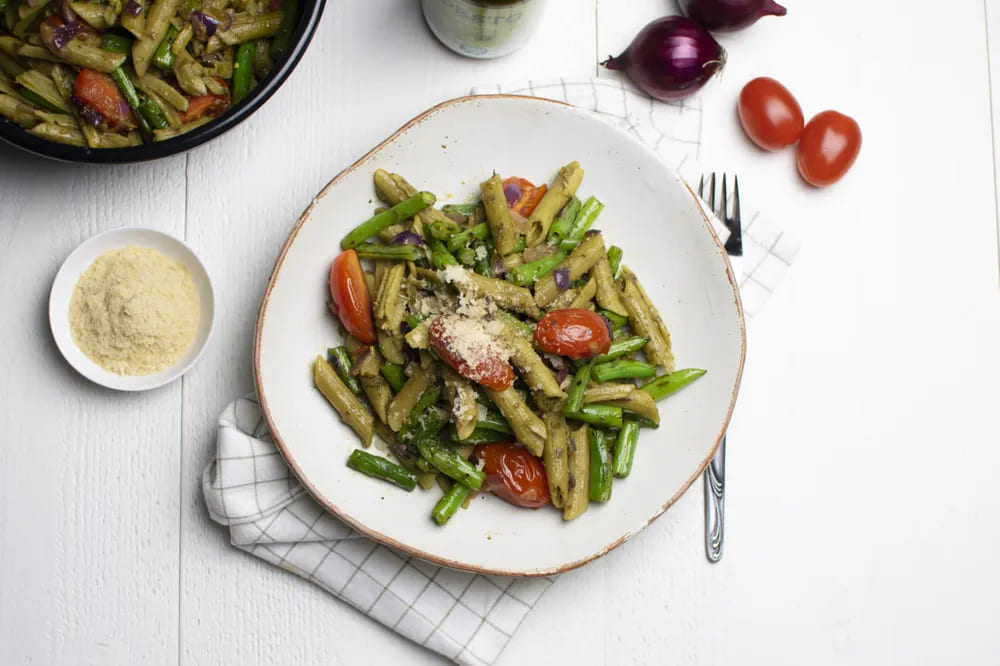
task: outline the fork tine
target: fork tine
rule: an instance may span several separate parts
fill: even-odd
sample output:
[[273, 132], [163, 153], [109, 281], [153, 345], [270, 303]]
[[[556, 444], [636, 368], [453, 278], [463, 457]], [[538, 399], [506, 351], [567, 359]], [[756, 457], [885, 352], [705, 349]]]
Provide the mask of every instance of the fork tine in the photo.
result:
[[713, 213], [718, 214], [715, 203], [716, 201], [715, 193], [716, 191], [716, 174], [713, 172], [710, 177], [709, 206]]
[[741, 222], [740, 199], [738, 181], [738, 177], [734, 174], [734, 181], [733, 196], [734, 202], [733, 209], [732, 222], [735, 229], [741, 231]]
[[[738, 177], [734, 174], [733, 199], [733, 212], [731, 216], [727, 216], [725, 220], [726, 225], [729, 229], [731, 234], [725, 245], [726, 250], [730, 255], [743, 256], [741, 211], [738, 181]], [[725, 191], [725, 181], [724, 183], [724, 193]]]
[[704, 175], [702, 175], [699, 182], [698, 189], [698, 194], [700, 198], [704, 199], [704, 182], [705, 180]]
[[718, 214], [724, 223], [726, 227], [732, 230], [731, 221], [729, 217], [727, 177], [724, 172], [722, 178], [721, 201], [721, 209]]

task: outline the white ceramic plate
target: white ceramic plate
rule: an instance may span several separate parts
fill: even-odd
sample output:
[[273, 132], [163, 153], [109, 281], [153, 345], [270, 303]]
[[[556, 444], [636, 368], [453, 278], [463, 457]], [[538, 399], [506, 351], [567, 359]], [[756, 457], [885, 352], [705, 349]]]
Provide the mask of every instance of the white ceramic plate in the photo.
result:
[[[416, 118], [330, 182], [303, 214], [281, 253], [263, 299], [257, 325], [254, 358], [258, 395], [280, 451], [312, 494], [326, 508], [375, 539], [435, 563], [472, 571], [512, 575], [542, 575], [568, 570], [604, 554], [640, 530], [678, 498], [706, 466], [726, 428], [736, 396], [744, 358], [744, 328], [738, 294], [724, 252], [690, 190], [642, 144], [588, 112], [553, 102], [524, 97], [487, 96], [462, 98], [441, 104]], [[469, 201], [492, 172], [548, 182], [562, 164], [578, 159], [586, 173], [579, 194], [596, 196], [607, 205], [595, 226], [624, 251], [624, 263], [636, 272], [670, 327], [678, 367], [703, 367], [709, 372], [685, 390], [660, 403], [663, 426], [642, 432], [631, 477], [615, 482], [610, 503], [592, 504], [582, 517], [565, 524], [557, 510], [521, 510], [483, 493], [442, 528], [434, 524], [429, 515], [441, 491], [408, 493], [348, 469], [344, 462], [359, 441], [311, 384], [312, 360], [338, 341], [337, 326], [326, 305], [328, 271], [344, 233], [368, 217], [375, 203], [371, 174], [379, 167], [405, 175], [416, 187], [437, 193], [440, 203]]]
[[[119, 228], [102, 233], [90, 238], [75, 249], [64, 262], [56, 276], [50, 292], [49, 311], [50, 326], [57, 346], [70, 365], [86, 378], [105, 387], [125, 391], [141, 391], [165, 385], [182, 376], [197, 360], [210, 339], [214, 317], [214, 294], [208, 273], [193, 251], [179, 239], [159, 231], [141, 228]], [[195, 339], [190, 349], [171, 367], [156, 373], [140, 376], [123, 376], [107, 371], [89, 359], [75, 344], [69, 325], [69, 305], [75, 287], [80, 277], [98, 257], [108, 251], [125, 247], [130, 245], [151, 248], [181, 262], [188, 268], [200, 299], [200, 319]]]

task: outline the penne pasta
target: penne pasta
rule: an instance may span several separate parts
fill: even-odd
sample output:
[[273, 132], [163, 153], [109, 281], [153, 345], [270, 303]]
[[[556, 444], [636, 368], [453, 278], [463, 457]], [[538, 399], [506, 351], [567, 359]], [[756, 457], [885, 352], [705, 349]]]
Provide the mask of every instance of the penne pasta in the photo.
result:
[[563, 513], [564, 520], [568, 521], [576, 518], [586, 511], [589, 501], [589, 477], [590, 455], [588, 437], [588, 425], [583, 425], [570, 433], [569, 438], [567, 456], [568, 471], [567, 492]]

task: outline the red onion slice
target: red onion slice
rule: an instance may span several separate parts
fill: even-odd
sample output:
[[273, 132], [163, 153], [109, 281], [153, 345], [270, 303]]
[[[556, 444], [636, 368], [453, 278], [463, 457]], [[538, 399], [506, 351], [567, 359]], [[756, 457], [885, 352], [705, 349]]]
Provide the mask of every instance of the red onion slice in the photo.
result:
[[194, 10], [189, 17], [189, 21], [192, 26], [196, 38], [200, 41], [205, 42], [215, 34], [219, 26], [219, 21], [214, 17], [199, 10]]
[[425, 246], [426, 244], [424, 239], [418, 234], [410, 230], [406, 230], [398, 234], [391, 239], [390, 244], [397, 245], [404, 244], [418, 246]]
[[569, 268], [558, 268], [553, 271], [553, 275], [556, 285], [560, 291], [565, 291], [570, 287]]
[[515, 182], [511, 182], [504, 185], [503, 190], [509, 208], [514, 206], [520, 199], [522, 195], [522, 189], [519, 183]]
[[124, 14], [131, 16], [137, 16], [141, 13], [143, 8], [141, 4], [135, 0], [129, 0], [124, 6], [122, 10]]

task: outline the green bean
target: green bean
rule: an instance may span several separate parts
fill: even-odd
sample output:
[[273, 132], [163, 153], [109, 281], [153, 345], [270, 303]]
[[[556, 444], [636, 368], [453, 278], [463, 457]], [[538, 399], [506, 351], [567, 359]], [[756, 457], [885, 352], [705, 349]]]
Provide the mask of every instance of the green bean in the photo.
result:
[[417, 440], [416, 444], [422, 456], [439, 471], [456, 481], [465, 485], [474, 490], [480, 490], [485, 479], [485, 474], [468, 461], [463, 458], [457, 453], [445, 447], [434, 437], [425, 437]]
[[422, 256], [420, 249], [416, 246], [404, 244], [394, 245], [386, 245], [374, 243], [361, 243], [356, 246], [356, 250], [359, 258], [382, 259], [396, 261], [415, 261]]
[[418, 469], [423, 472], [436, 472], [435, 468], [424, 458], [418, 455], [415, 463]]
[[618, 435], [612, 465], [612, 473], [619, 478], [624, 478], [628, 476], [631, 470], [638, 438], [639, 427], [636, 421], [630, 418], [624, 421]]
[[540, 278], [550, 273], [566, 258], [567, 254], [560, 251], [541, 258], [537, 260], [512, 268], [510, 272], [510, 280], [519, 286], [526, 287], [532, 285]]
[[256, 43], [252, 41], [241, 43], [237, 50], [232, 79], [232, 104], [235, 105], [242, 101], [251, 91], [253, 80], [253, 63], [256, 51]]
[[134, 39], [130, 37], [111, 33], [105, 33], [101, 38], [100, 46], [103, 50], [115, 53], [129, 53], [131, 49]]
[[611, 499], [613, 477], [611, 468], [612, 462], [605, 434], [597, 428], [589, 428], [588, 436], [590, 452], [589, 499], [593, 501], [605, 502]]
[[385, 362], [380, 367], [380, 372], [395, 394], [402, 388], [406, 381], [406, 377], [402, 366], [389, 362]]
[[599, 364], [618, 359], [629, 354], [636, 352], [642, 349], [648, 341], [648, 338], [642, 337], [632, 337], [614, 341], [610, 345], [608, 352], [594, 358], [595, 363]]
[[455, 256], [459, 263], [467, 267], [474, 266], [477, 260], [475, 250], [467, 247], [463, 247], [456, 251], [454, 256]]
[[166, 33], [154, 53], [152, 61], [158, 68], [167, 72], [171, 72], [173, 67], [175, 57], [171, 47], [178, 34], [178, 30], [171, 24], [167, 29]]
[[433, 194], [426, 192], [420, 192], [415, 195], [390, 208], [375, 215], [354, 229], [345, 236], [341, 243], [343, 249], [354, 248], [376, 234], [382, 229], [393, 224], [401, 223], [434, 203], [436, 199]]
[[643, 362], [625, 359], [621, 359], [595, 365], [592, 374], [594, 380], [601, 383], [618, 379], [641, 378], [656, 377], [656, 366]]
[[691, 383], [706, 373], [706, 370], [700, 369], [683, 369], [654, 379], [640, 387], [644, 391], [650, 394], [657, 401], [677, 391]]
[[637, 414], [632, 414], [629, 419], [635, 420], [639, 427], [642, 428], [658, 429], [660, 424], [647, 418]]
[[152, 99], [146, 99], [140, 103], [139, 110], [140, 115], [144, 118], [151, 128], [155, 130], [159, 129], [161, 130], [169, 127], [169, 123], [166, 118], [163, 111], [157, 102]]
[[477, 426], [467, 438], [463, 439], [458, 439], [457, 432], [453, 427], [448, 430], [454, 443], [464, 445], [474, 445], [501, 442], [508, 442], [512, 440], [511, 434], [485, 428], [481, 428], [478, 423]]
[[496, 432], [511, 434], [513, 431], [510, 425], [496, 407], [488, 407], [480, 411], [476, 424], [476, 429], [490, 430]]
[[494, 244], [491, 237], [486, 237], [481, 243], [477, 243], [476, 247], [484, 247], [485, 253], [481, 259], [477, 259], [474, 270], [477, 274], [490, 278], [494, 277], [491, 260], [494, 248]]
[[[419, 436], [425, 433], [425, 425], [433, 428], [436, 424], [436, 420], [430, 413], [430, 408], [438, 402], [441, 392], [439, 388], [432, 384], [421, 395], [416, 404], [410, 412], [399, 431], [398, 435], [399, 441], [407, 442], [415, 440]], [[428, 425], [425, 420], [430, 415], [432, 420]]]
[[562, 240], [559, 244], [559, 250], [568, 254], [579, 245], [580, 240]]
[[574, 195], [558, 215], [550, 227], [547, 238], [550, 242], [556, 242], [560, 241], [568, 236], [579, 214], [582, 204], [579, 198]]
[[616, 276], [623, 257], [623, 250], [613, 244], [607, 251], [607, 256], [611, 271], [612, 277]]
[[594, 197], [590, 197], [583, 205], [567, 237], [570, 240], [580, 241], [586, 232], [591, 228], [594, 222], [605, 206]]
[[327, 349], [328, 360], [331, 365], [336, 369], [339, 377], [350, 390], [356, 395], [362, 395], [362, 388], [357, 378], [350, 374], [353, 366], [353, 362], [350, 355], [344, 346], [339, 346]]
[[44, 110], [56, 113], [64, 113], [63, 109], [60, 109], [30, 89], [20, 86], [17, 91], [20, 96], [32, 104]]
[[434, 239], [430, 241], [431, 257], [431, 262], [434, 267], [440, 270], [452, 265], [460, 265], [455, 256], [450, 252], [442, 241]]
[[120, 66], [112, 71], [111, 75], [137, 119], [140, 129], [145, 135], [151, 134], [152, 129], [146, 119], [140, 112], [140, 102], [135, 87], [125, 71]]
[[606, 310], [600, 310], [599, 313], [607, 319], [611, 324], [612, 330], [616, 331], [624, 326], [628, 323], [628, 317]]
[[461, 229], [457, 223], [449, 219], [435, 219], [429, 226], [430, 233], [433, 238], [444, 241], [448, 239], [456, 234], [460, 233]]
[[409, 470], [386, 459], [369, 453], [361, 449], [355, 449], [350, 455], [347, 461], [347, 466], [366, 475], [386, 481], [411, 492], [416, 487], [416, 478]]
[[507, 254], [513, 254], [520, 253], [524, 251], [526, 247], [526, 243], [524, 235], [518, 235], [514, 245], [510, 253]]
[[271, 51], [275, 59], [280, 57], [291, 45], [293, 33], [298, 22], [300, 10], [300, 0], [284, 0], [282, 4], [283, 14], [281, 22], [277, 32], [274, 36], [271, 43]]
[[566, 417], [572, 419], [593, 425], [611, 428], [618, 428], [622, 427], [623, 412], [622, 408], [615, 406], [594, 403], [592, 404], [583, 405], [575, 412], [566, 414]]
[[410, 330], [417, 328], [426, 318], [426, 317], [411, 314], [406, 317], [405, 322]]
[[534, 327], [530, 324], [525, 322], [504, 310], [498, 310], [493, 317], [511, 327], [520, 335], [529, 341], [533, 341]]
[[469, 495], [470, 491], [467, 487], [459, 483], [454, 483], [451, 487], [437, 503], [432, 511], [432, 518], [439, 525], [445, 525], [449, 520], [458, 510]]
[[453, 252], [470, 244], [473, 240], [480, 241], [486, 239], [489, 234], [489, 226], [485, 223], [480, 223], [463, 231], [453, 234], [447, 241], [447, 248]]
[[593, 362], [588, 362], [577, 369], [570, 387], [567, 393], [567, 397], [564, 404], [564, 414], [568, 416], [580, 410], [584, 392], [589, 382], [593, 367]]
[[445, 214], [454, 213], [468, 217], [474, 214], [478, 205], [478, 201], [477, 203], [449, 204], [443, 206], [442, 210]]

